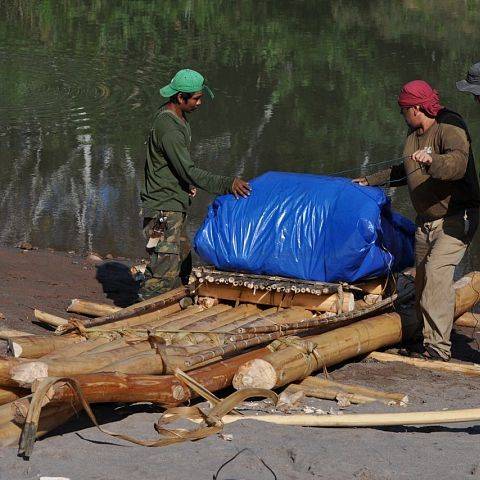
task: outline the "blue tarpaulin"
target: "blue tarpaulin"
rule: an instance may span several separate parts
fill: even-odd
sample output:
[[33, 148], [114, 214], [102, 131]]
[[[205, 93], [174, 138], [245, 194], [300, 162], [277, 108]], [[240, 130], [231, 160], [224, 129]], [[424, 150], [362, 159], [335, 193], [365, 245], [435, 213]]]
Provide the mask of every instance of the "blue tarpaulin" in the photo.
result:
[[194, 248], [203, 260], [219, 269], [290, 277], [309, 280], [331, 282], [351, 282], [399, 271], [414, 264], [414, 224], [399, 214], [392, 211], [389, 199], [380, 188], [358, 186], [349, 179], [336, 177], [278, 172], [269, 172], [251, 181], [252, 192], [249, 198], [236, 200], [233, 195], [218, 196], [209, 208], [203, 224], [195, 235]]

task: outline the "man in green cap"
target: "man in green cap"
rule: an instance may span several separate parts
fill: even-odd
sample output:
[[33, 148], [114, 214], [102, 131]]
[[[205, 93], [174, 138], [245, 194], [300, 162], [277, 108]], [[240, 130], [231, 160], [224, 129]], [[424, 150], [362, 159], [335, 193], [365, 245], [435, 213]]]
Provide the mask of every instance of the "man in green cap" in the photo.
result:
[[147, 249], [150, 256], [150, 263], [145, 272], [146, 279], [138, 295], [143, 299], [166, 292], [188, 281], [192, 264], [189, 240], [186, 233], [186, 214], [197, 187], [213, 194], [223, 194], [232, 193], [236, 198], [249, 196], [251, 188], [248, 183], [241, 179], [214, 174], [197, 167], [190, 157], [191, 130], [186, 115], [194, 111], [201, 105], [204, 94], [214, 98], [212, 91], [205, 85], [203, 76], [194, 70], [185, 69], [178, 71], [169, 84], [160, 89], [160, 94], [169, 100], [157, 111], [147, 142], [144, 185], [141, 191], [142, 208], [144, 219], [144, 233], [148, 240]]

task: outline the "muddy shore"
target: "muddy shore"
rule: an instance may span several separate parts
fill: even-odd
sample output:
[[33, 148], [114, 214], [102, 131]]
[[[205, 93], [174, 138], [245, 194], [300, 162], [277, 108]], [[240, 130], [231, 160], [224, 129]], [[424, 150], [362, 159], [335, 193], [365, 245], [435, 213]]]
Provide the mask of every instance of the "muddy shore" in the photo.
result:
[[[17, 457], [15, 448], [0, 450], [0, 480], [35, 479], [42, 477], [65, 477], [71, 479], [211, 479], [221, 466], [241, 450], [248, 449], [221, 470], [218, 479], [274, 479], [273, 471], [278, 479], [397, 479], [480, 478], [480, 447], [479, 443], [480, 425], [458, 424], [441, 426], [339, 429], [324, 429], [272, 426], [244, 422], [226, 426], [225, 433], [233, 434], [231, 442], [216, 436], [194, 443], [187, 443], [159, 449], [135, 446], [107, 437], [92, 427], [85, 416], [81, 416], [37, 442], [32, 458], [27, 462]], [[129, 260], [112, 259], [96, 264], [79, 255], [43, 250], [24, 251], [11, 247], [0, 247], [0, 311], [6, 319], [0, 320], [2, 326], [37, 333], [46, 331], [32, 322], [34, 307], [62, 316], [71, 298], [81, 298], [123, 306], [129, 302], [137, 287], [128, 274]], [[480, 379], [456, 374], [434, 373], [398, 364], [382, 364], [374, 362], [359, 361], [343, 365], [331, 371], [331, 377], [335, 380], [408, 394], [411, 401], [407, 407], [389, 407], [378, 404], [347, 407], [343, 412], [387, 412], [449, 409], [478, 407], [480, 398]], [[128, 406], [111, 405], [97, 406], [95, 412], [108, 429], [144, 438], [155, 438], [153, 424], [158, 415], [157, 410], [147, 403]], [[456, 331], [453, 338], [455, 359], [480, 363], [480, 333], [464, 328]], [[339, 410], [335, 402], [308, 399], [308, 404], [336, 414]]]

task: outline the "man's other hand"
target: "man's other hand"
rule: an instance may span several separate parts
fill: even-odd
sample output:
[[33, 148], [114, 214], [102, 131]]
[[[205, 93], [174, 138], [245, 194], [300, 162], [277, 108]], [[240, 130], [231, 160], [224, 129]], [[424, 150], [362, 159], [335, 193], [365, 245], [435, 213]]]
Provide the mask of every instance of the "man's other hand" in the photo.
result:
[[231, 188], [232, 193], [237, 199], [241, 197], [245, 198], [249, 196], [251, 191], [251, 187], [248, 182], [245, 181], [240, 178], [236, 177], [233, 182]]
[[426, 149], [420, 149], [422, 150], [418, 150], [412, 154], [412, 159], [419, 163], [427, 165], [431, 165], [433, 160], [431, 156]]
[[358, 178], [352, 179], [352, 182], [357, 184], [361, 186], [368, 186], [369, 184], [369, 183], [366, 177], [360, 177]]

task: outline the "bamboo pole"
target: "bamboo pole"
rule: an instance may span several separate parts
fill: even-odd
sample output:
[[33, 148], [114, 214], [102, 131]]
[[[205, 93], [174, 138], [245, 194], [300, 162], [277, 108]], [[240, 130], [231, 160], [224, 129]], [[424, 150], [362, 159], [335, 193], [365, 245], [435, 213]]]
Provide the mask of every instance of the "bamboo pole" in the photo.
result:
[[62, 377], [97, 371], [101, 370], [105, 366], [117, 361], [147, 350], [152, 349], [148, 341], [144, 341], [137, 344], [102, 353], [82, 356], [73, 358], [40, 359], [33, 361], [19, 363], [10, 367], [9, 374], [11, 381], [20, 386], [27, 387], [31, 385], [36, 379], [51, 376], [57, 376]]
[[205, 329], [210, 330], [218, 329], [229, 325], [237, 321], [248, 317], [261, 311], [256, 305], [246, 304], [239, 306], [215, 316], [200, 320], [198, 320], [188, 325], [188, 330], [201, 330]]
[[[272, 307], [266, 309], [262, 311], [259, 311], [251, 315], [232, 323], [228, 325], [228, 331], [233, 332], [238, 329], [248, 324], [253, 324], [257, 321], [259, 321], [263, 318], [283, 310], [281, 308], [279, 311], [278, 307]], [[222, 328], [221, 331], [227, 331], [226, 329]]]
[[444, 411], [406, 412], [398, 413], [349, 414], [339, 415], [255, 415], [247, 415], [239, 416], [229, 415], [225, 416], [221, 419], [224, 424], [229, 424], [239, 420], [251, 420], [265, 422], [280, 425], [315, 427], [365, 427], [384, 426], [407, 425], [425, 425], [470, 422], [476, 422], [480, 421], [480, 408], [467, 409]]
[[447, 362], [435, 360], [427, 360], [416, 358], [407, 357], [399, 355], [374, 351], [369, 354], [367, 357], [381, 362], [398, 362], [414, 366], [419, 368], [437, 371], [441, 371], [451, 373], [459, 373], [471, 376], [480, 376], [480, 365], [476, 364], [466, 364], [454, 362]]
[[480, 313], [466, 312], [463, 315], [458, 318], [455, 322], [455, 326], [459, 326], [475, 328], [479, 328], [480, 326]]
[[162, 324], [156, 325], [155, 324], [156, 328], [160, 328], [163, 330], [184, 329], [189, 326], [196, 321], [208, 318], [213, 318], [217, 315], [219, 315], [232, 309], [232, 307], [228, 305], [221, 305], [221, 304], [212, 307], [197, 314], [188, 316], [189, 317], [174, 319]]
[[35, 308], [34, 313], [35, 319], [39, 322], [46, 324], [50, 326], [57, 327], [64, 326], [68, 324], [68, 320], [58, 316], [36, 309]]
[[[416, 317], [413, 310], [408, 310], [401, 314], [387, 313], [374, 317], [359, 321], [351, 325], [301, 340], [283, 339], [278, 341], [271, 345], [272, 353], [263, 359], [253, 360], [240, 367], [233, 381], [233, 386], [237, 389], [253, 387], [270, 389], [284, 385], [309, 376], [312, 372], [378, 349], [382, 347], [398, 343], [409, 336], [417, 323]], [[463, 278], [456, 288], [456, 306], [455, 313], [456, 317], [471, 309], [479, 299], [480, 283], [480, 275], [475, 272]]]
[[[340, 395], [345, 396], [352, 403], [364, 403], [374, 401], [379, 401], [389, 405], [394, 404], [404, 406], [408, 403], [408, 396], [402, 393], [393, 393], [381, 391], [361, 386], [341, 383], [326, 379], [315, 377], [306, 377], [299, 385], [293, 384], [286, 388], [294, 387], [293, 391], [298, 390], [303, 390], [307, 396], [313, 396], [317, 398], [324, 398], [335, 399]], [[324, 392], [330, 396], [328, 397], [319, 396]]]
[[[336, 294], [318, 295], [307, 293], [290, 293], [286, 294], [282, 292], [270, 291], [265, 291], [255, 292], [243, 286], [233, 286], [202, 284], [197, 289], [199, 295], [226, 300], [237, 300], [242, 302], [285, 307], [298, 306], [310, 309], [316, 311], [321, 311], [338, 312], [338, 306], [341, 298]], [[354, 307], [354, 298], [352, 292], [344, 292], [342, 296], [341, 306], [343, 312], [353, 311]]]
[[374, 398], [355, 393], [349, 393], [336, 388], [330, 388], [314, 386], [307, 386], [300, 384], [290, 384], [282, 393], [280, 396], [280, 400], [284, 399], [284, 395], [290, 396], [299, 392], [303, 393], [307, 397], [311, 397], [315, 398], [340, 401], [341, 400], [345, 400], [352, 404], [364, 404], [373, 402], [379, 400]]
[[85, 342], [81, 342], [58, 349], [40, 358], [44, 359], [67, 358], [76, 357], [91, 352], [96, 349], [105, 344], [110, 344], [115, 340], [115, 336], [110, 336], [106, 334], [93, 339], [89, 339]]
[[105, 316], [115, 313], [121, 310], [121, 308], [107, 304], [93, 302], [75, 298], [77, 299], [72, 299], [70, 304], [67, 308], [66, 311], [70, 313], [74, 313], [96, 317]]
[[[39, 427], [37, 433], [37, 438], [42, 437], [50, 431], [61, 425], [70, 419], [76, 412], [75, 408], [69, 403], [64, 405], [48, 405], [43, 407], [40, 418]], [[18, 444], [22, 431], [23, 423], [19, 417], [10, 420], [0, 425], [0, 447], [15, 446]], [[6, 404], [0, 408], [6, 407], [12, 411], [16, 408], [11, 404], [24, 400], [20, 399], [10, 404]], [[28, 410], [28, 406], [29, 402], [23, 402], [23, 408]]]
[[34, 335], [36, 336], [16, 337], [8, 340], [8, 346], [9, 350], [14, 357], [33, 358], [39, 358], [60, 348], [78, 343], [85, 342], [86, 338], [78, 336], [66, 336], [60, 337], [52, 335]]
[[276, 312], [260, 318], [257, 318], [248, 323], [243, 325], [241, 330], [253, 327], [263, 327], [286, 325], [293, 323], [300, 323], [313, 317], [312, 312], [300, 307], [294, 307]]
[[0, 406], [18, 399], [27, 395], [30, 393], [29, 390], [20, 388], [10, 387], [0, 387]]
[[384, 293], [385, 287], [387, 283], [387, 279], [384, 277], [379, 278], [355, 284], [355, 287], [359, 288], [364, 292], [368, 294], [378, 295], [382, 295]]
[[10, 329], [1, 329], [0, 332], [0, 339], [7, 339], [7, 340], [11, 338], [20, 337], [32, 336], [35, 335], [31, 333], [18, 330]]
[[[83, 321], [84, 326], [88, 328], [97, 327], [133, 317], [138, 317], [151, 312], [157, 313], [162, 309], [176, 303], [189, 294], [189, 289], [185, 287], [180, 287], [142, 302], [127, 307], [109, 315]], [[65, 325], [60, 332], [65, 333], [74, 329], [74, 326]]]
[[[86, 400], [91, 403], [100, 403], [123, 402], [127, 403], [142, 402], [150, 402], [166, 406], [178, 405], [198, 396], [198, 394], [173, 375], [129, 375], [114, 373], [91, 373], [76, 376]], [[221, 390], [230, 385], [234, 374], [240, 364], [250, 359], [268, 353], [268, 349], [261, 349], [191, 371], [190, 375], [209, 390], [213, 392]], [[67, 421], [80, 408], [75, 396], [70, 387], [64, 384], [55, 386], [51, 396], [51, 403], [42, 409], [39, 437]], [[22, 428], [29, 406], [29, 398], [22, 398], [14, 402], [0, 406], [0, 447], [18, 444]]]
[[181, 308], [178, 302], [177, 302], [158, 310], [133, 316], [128, 318], [105, 324], [98, 326], [88, 326], [88, 328], [95, 328], [95, 330], [108, 332], [109, 331], [133, 327], [137, 327], [139, 325], [149, 324], [154, 322], [163, 320], [170, 315], [180, 312]]

